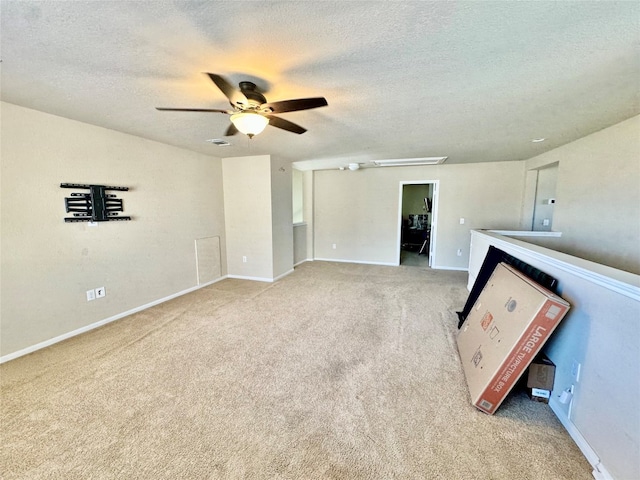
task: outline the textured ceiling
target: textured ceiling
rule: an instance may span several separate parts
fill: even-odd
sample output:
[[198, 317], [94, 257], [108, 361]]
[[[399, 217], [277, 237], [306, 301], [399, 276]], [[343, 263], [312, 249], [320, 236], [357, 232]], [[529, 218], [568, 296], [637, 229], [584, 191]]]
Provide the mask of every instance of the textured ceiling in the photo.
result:
[[[204, 153], [224, 157], [260, 154], [283, 156], [304, 168], [333, 167], [372, 160], [447, 155], [447, 164], [526, 159], [640, 113], [640, 2], [571, 2], [337, 1], [258, 2], [234, 1], [1, 1], [1, 94], [4, 101]], [[316, 96], [326, 96], [329, 107], [280, 115], [309, 129], [300, 136], [271, 127], [251, 140], [242, 135], [223, 137], [230, 119], [225, 114], [160, 112], [154, 107], [228, 108], [228, 101], [202, 72], [220, 73], [235, 84], [246, 79], [256, 82], [269, 101]], [[224, 137], [232, 146], [216, 148], [205, 140]], [[547, 141], [531, 143], [540, 136]]]

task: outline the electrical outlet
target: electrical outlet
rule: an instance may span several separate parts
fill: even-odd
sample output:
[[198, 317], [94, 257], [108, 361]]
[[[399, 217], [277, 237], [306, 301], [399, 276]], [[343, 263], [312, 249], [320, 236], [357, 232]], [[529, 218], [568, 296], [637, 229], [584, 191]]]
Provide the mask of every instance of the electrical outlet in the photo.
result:
[[242, 262], [245, 263], [247, 263], [247, 257], [245, 256], [242, 257]]
[[106, 296], [106, 291], [105, 287], [99, 287], [95, 289], [95, 292], [96, 298], [101, 298]]
[[550, 224], [550, 220], [548, 219], [543, 219], [543, 226], [549, 226]]
[[93, 289], [86, 291], [86, 295], [87, 301], [90, 301], [95, 300], [96, 297], [95, 292]]
[[457, 252], [457, 256], [462, 256], [462, 249], [458, 249]]
[[334, 251], [337, 247], [338, 246], [334, 243], [333, 245], [332, 243], [332, 249], [334, 249]]
[[562, 404], [570, 404], [571, 401], [573, 396], [573, 389], [574, 389], [573, 385], [569, 388], [565, 388], [567, 389], [563, 390], [559, 397], [559, 402]]
[[460, 225], [465, 224], [465, 220], [464, 218], [460, 218], [459, 221], [459, 223], [462, 224]]

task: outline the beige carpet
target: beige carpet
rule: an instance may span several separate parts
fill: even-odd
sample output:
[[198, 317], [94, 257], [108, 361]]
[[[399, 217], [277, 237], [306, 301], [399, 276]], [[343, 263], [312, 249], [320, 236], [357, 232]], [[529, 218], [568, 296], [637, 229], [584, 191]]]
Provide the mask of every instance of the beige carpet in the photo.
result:
[[314, 262], [301, 265], [294, 273], [273, 284], [234, 280], [226, 280], [36, 353], [1, 365], [2, 409], [0, 475], [4, 479], [401, 479], [590, 479], [592, 469], [547, 406], [530, 401], [522, 393], [509, 398], [495, 416], [488, 416], [471, 407], [455, 345], [456, 311], [466, 301], [466, 274], [413, 267], [390, 267]]

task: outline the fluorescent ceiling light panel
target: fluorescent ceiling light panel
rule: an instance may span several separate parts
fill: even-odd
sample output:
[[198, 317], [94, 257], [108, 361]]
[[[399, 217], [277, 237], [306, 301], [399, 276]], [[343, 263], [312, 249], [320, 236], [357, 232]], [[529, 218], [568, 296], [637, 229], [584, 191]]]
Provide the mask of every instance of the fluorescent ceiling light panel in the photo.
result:
[[429, 157], [413, 158], [403, 159], [381, 160], [374, 161], [373, 163], [378, 166], [407, 166], [426, 165], [430, 165], [441, 164], [449, 157], [444, 156], [442, 157]]

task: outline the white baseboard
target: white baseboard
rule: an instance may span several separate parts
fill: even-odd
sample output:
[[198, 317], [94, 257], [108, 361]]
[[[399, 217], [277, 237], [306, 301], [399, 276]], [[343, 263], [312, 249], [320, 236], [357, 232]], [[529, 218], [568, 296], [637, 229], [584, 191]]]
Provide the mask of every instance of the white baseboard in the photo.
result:
[[592, 473], [595, 479], [600, 480], [614, 480], [601, 462], [599, 457], [573, 423], [566, 415], [562, 409], [558, 400], [553, 397], [549, 401], [549, 405], [551, 409], [562, 424], [588, 461], [592, 465], [593, 469]]
[[227, 275], [227, 278], [234, 278], [237, 280], [250, 280], [254, 282], [262, 282], [273, 283], [290, 274], [293, 273], [293, 268], [287, 271], [280, 275], [274, 278], [262, 277], [250, 277], [246, 275]]
[[599, 465], [594, 466], [594, 471], [593, 469], [592, 474], [596, 480], [614, 480], [612, 475], [607, 471], [601, 463], [597, 464]]
[[294, 268], [306, 262], [311, 262], [314, 260], [310, 258], [308, 258], [294, 264]]
[[[320, 258], [316, 257], [314, 260], [319, 261], [324, 261], [346, 263], [364, 264], [371, 265], [394, 266], [399, 266], [399, 263], [387, 262], [376, 262], [353, 260], [338, 259], [326, 258]], [[437, 270], [441, 270], [462, 271], [467, 272], [469, 268], [465, 267], [459, 267], [437, 266], [433, 266], [432, 268]]]
[[228, 278], [233, 279], [247, 280], [254, 281], [265, 282], [270, 283], [274, 281], [272, 278], [264, 277], [243, 276], [241, 275], [227, 275]]
[[272, 283], [294, 272], [293, 268], [288, 271], [274, 278], [262, 277], [243, 276], [239, 275], [227, 275], [228, 278], [246, 280], [263, 282]]
[[274, 282], [294, 272], [294, 270], [293, 268], [288, 271], [274, 278], [273, 281]]
[[320, 261], [336, 262], [343, 263], [347, 263], [362, 264], [371, 265], [392, 266], [398, 266], [398, 263], [382, 262], [372, 262], [368, 261], [350, 260], [341, 259], [321, 258], [315, 258], [313, 260]]
[[0, 357], [0, 364], [4, 363], [34, 352], [73, 337], [87, 332], [112, 322], [147, 309], [186, 294], [216, 283], [228, 277], [226, 275], [215, 280], [199, 285], [184, 290], [168, 296], [129, 310], [88, 325], [25, 348]]
[[439, 270], [458, 271], [468, 272], [468, 267], [457, 267], [441, 266], [433, 265], [435, 266], [431, 267], [432, 269]]

